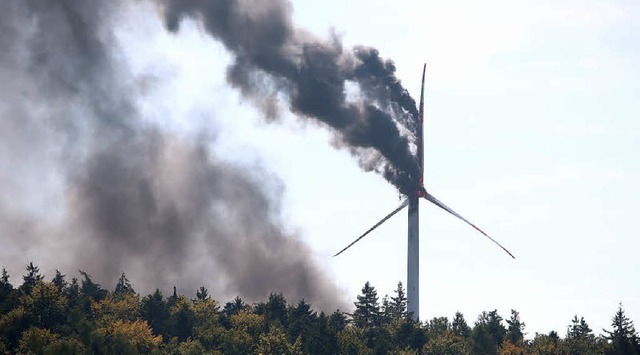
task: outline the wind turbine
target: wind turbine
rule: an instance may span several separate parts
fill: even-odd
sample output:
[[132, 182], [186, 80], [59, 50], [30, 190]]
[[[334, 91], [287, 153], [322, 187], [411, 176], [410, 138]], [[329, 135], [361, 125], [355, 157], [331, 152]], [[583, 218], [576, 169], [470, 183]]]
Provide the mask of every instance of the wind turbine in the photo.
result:
[[466, 223], [481, 233], [501, 248], [513, 258], [516, 259], [509, 251], [486, 233], [437, 199], [425, 189], [423, 180], [424, 162], [423, 122], [424, 114], [424, 87], [426, 63], [423, 68], [419, 112], [417, 126], [417, 152], [419, 167], [419, 180], [414, 192], [406, 197], [398, 208], [394, 210], [359, 237], [343, 249], [334, 255], [334, 257], [339, 255], [352, 246], [405, 207], [409, 206], [408, 219], [408, 246], [407, 269], [407, 308], [408, 312], [414, 320], [418, 320], [419, 314], [419, 199], [423, 198], [448, 212]]

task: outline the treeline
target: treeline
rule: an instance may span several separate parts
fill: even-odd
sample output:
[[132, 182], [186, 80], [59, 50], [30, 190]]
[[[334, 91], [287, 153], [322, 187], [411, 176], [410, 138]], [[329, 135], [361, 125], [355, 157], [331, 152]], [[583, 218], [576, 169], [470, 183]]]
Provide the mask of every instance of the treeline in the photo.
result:
[[169, 297], [164, 297], [159, 290], [142, 297], [136, 293], [123, 272], [113, 291], [105, 290], [85, 272], [80, 272], [81, 278], [68, 279], [58, 271], [50, 281], [46, 281], [37, 268], [30, 262], [19, 288], [10, 283], [8, 272], [3, 268], [0, 280], [0, 354], [126, 354], [147, 353], [170, 354], [486, 354], [640, 354], [640, 343], [632, 322], [625, 314], [621, 304], [612, 319], [611, 330], [601, 335], [595, 335], [583, 317], [574, 316], [562, 338], [555, 330], [547, 334], [535, 334], [532, 339], [524, 339], [525, 324], [514, 309], [506, 320], [495, 310], [481, 313], [471, 326], [458, 311], [450, 321], [447, 317], [434, 318], [425, 322], [413, 322], [407, 314], [405, 292], [400, 282], [392, 297], [379, 298], [374, 287], [367, 282], [357, 297], [353, 315], [337, 310], [333, 313], [315, 312], [310, 304], [303, 300], [289, 304], [282, 294], [272, 293], [266, 301], [247, 305], [240, 297], [223, 304], [211, 298], [206, 288], [200, 287], [193, 299], [177, 294], [175, 288]]

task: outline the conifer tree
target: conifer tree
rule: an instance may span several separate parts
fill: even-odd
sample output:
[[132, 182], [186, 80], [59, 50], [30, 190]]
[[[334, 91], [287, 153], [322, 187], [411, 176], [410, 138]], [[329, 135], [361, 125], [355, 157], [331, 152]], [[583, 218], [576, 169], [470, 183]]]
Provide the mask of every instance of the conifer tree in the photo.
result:
[[480, 353], [495, 354], [500, 346], [506, 334], [506, 329], [502, 324], [502, 317], [498, 315], [497, 310], [494, 310], [489, 312], [483, 312], [480, 314], [472, 332], [474, 344], [474, 353]]
[[316, 313], [313, 312], [310, 304], [303, 299], [299, 301], [296, 307], [290, 307], [288, 319], [289, 324], [287, 331], [290, 341], [293, 342], [300, 337], [305, 348], [308, 348], [309, 341], [308, 336], [317, 317]]
[[380, 313], [380, 324], [388, 324], [393, 318], [391, 314], [392, 314], [392, 307], [389, 296], [385, 295], [382, 300], [381, 308]]
[[32, 264], [34, 262], [30, 262], [27, 266], [26, 271], [27, 269], [27, 274], [23, 278], [23, 283], [20, 288], [24, 292], [28, 295], [35, 286], [38, 282], [43, 280], [43, 276], [41, 275], [38, 267]]
[[159, 289], [156, 289], [154, 293], [144, 297], [141, 302], [141, 314], [143, 319], [147, 321], [152, 328], [155, 334], [166, 336], [168, 333], [168, 329], [169, 309]]
[[65, 276], [67, 276], [63, 274], [58, 270], [57, 269], [54, 278], [52, 279], [52, 283], [56, 286], [59, 291], [63, 291], [67, 286], [67, 281], [66, 283]]
[[83, 276], [83, 280], [81, 281], [81, 285], [80, 290], [81, 294], [97, 302], [103, 299], [107, 296], [108, 292], [107, 290], [102, 289], [100, 285], [92, 280], [89, 274], [84, 271], [80, 270], [80, 274]]
[[567, 335], [567, 339], [572, 339], [593, 338], [592, 331], [583, 316], [579, 320], [577, 315], [574, 315], [574, 318], [572, 319], [572, 323], [568, 328]]
[[613, 353], [618, 354], [624, 354], [635, 355], [640, 354], [640, 342], [632, 321], [625, 315], [622, 305], [620, 303], [618, 310], [612, 319], [612, 324], [613, 329], [612, 331], [604, 330], [607, 335], [606, 337], [611, 343], [613, 349]]
[[524, 337], [524, 332], [525, 323], [520, 320], [519, 312], [512, 309], [511, 312], [511, 317], [506, 321], [508, 325], [506, 334], [506, 338], [509, 339], [512, 344], [518, 345], [523, 343]]
[[172, 296], [168, 297], [167, 302], [168, 307], [171, 307], [175, 305], [177, 301], [178, 298], [176, 286], [173, 286], [173, 291]]
[[288, 325], [287, 302], [283, 294], [279, 293], [271, 293], [267, 302], [262, 305], [261, 310], [257, 313], [264, 315], [268, 325], [275, 322], [280, 324], [283, 327], [287, 329]]
[[380, 308], [378, 300], [377, 292], [373, 286], [367, 281], [361, 291], [361, 295], [358, 295], [355, 304], [356, 309], [353, 314], [353, 320], [356, 326], [364, 328], [365, 327], [371, 327], [377, 325], [380, 317]]
[[208, 290], [203, 286], [201, 286], [196, 292], [196, 300], [199, 301], [203, 301], [207, 300], [211, 298], [208, 293]]
[[114, 295], [118, 298], [130, 293], [134, 295], [135, 292], [132, 287], [130, 282], [127, 278], [124, 272], [123, 271], [117, 283], [114, 291]]
[[390, 308], [391, 306], [390, 316], [392, 319], [407, 318], [407, 301], [406, 294], [402, 282], [398, 282], [397, 287], [395, 291], [395, 296], [391, 296], [391, 301]]
[[333, 313], [329, 316], [329, 327], [333, 329], [336, 333], [341, 331], [344, 330], [348, 323], [346, 315], [338, 309]]
[[5, 268], [3, 267], [2, 271], [2, 275], [0, 277], [0, 316], [9, 311], [12, 306], [13, 300], [14, 302], [17, 297], [12, 294], [14, 294], [14, 290], [9, 280], [9, 274]]
[[468, 325], [462, 313], [460, 312], [456, 312], [453, 319], [452, 324], [452, 330], [455, 335], [460, 336], [466, 338], [471, 334], [471, 329]]

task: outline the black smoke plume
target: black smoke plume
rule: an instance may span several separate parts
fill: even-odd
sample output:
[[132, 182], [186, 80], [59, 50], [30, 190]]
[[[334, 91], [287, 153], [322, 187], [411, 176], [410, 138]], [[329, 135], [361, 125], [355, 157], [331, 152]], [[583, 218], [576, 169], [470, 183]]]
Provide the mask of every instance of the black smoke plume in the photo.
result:
[[[345, 49], [335, 36], [328, 40], [322, 40], [293, 25], [291, 18], [291, 5], [284, 0], [258, 1], [242, 0], [158, 0], [163, 6], [167, 28], [172, 31], [178, 30], [181, 19], [187, 16], [200, 20], [209, 34], [220, 41], [235, 56], [233, 64], [228, 69], [228, 81], [246, 96], [259, 102], [271, 118], [277, 114], [273, 102], [282, 97], [289, 110], [303, 117], [310, 117], [328, 126], [335, 132], [336, 140], [358, 157], [364, 168], [378, 171], [403, 194], [413, 193], [418, 185], [419, 166], [414, 153], [410, 149], [410, 141], [415, 135], [416, 104], [395, 76], [395, 67], [392, 62], [383, 60], [374, 48], [358, 47], [352, 50]], [[346, 89], [347, 83], [355, 83], [360, 95], [354, 100], [348, 100]]]
[[[32, 259], [46, 270], [56, 267], [82, 268], [104, 283], [111, 283], [123, 269], [135, 283], [150, 291], [152, 287], [177, 285], [182, 289], [193, 290], [201, 284], [215, 284], [214, 295], [231, 296], [238, 294], [249, 301], [263, 298], [271, 291], [278, 291], [293, 299], [305, 298], [324, 308], [344, 306], [341, 294], [313, 260], [312, 252], [281, 220], [277, 189], [281, 187], [279, 182], [260, 171], [249, 171], [217, 157], [211, 149], [210, 132], [203, 131], [199, 139], [189, 139], [141, 117], [135, 79], [131, 74], [113, 33], [118, 21], [116, 14], [127, 1], [79, 0], [2, 0], [0, 4], [0, 227], [0, 264], [13, 266], [14, 271]], [[360, 119], [359, 109], [338, 104], [327, 108], [351, 120]], [[249, 33], [241, 34], [258, 46], [262, 37], [281, 37], [288, 28], [272, 28], [252, 40]], [[229, 74], [237, 76], [236, 83], [251, 79], [253, 73], [238, 64]], [[302, 92], [294, 98], [301, 103], [295, 110], [310, 110], [313, 105], [309, 92]], [[362, 130], [361, 126], [339, 120], [335, 126], [351, 125], [353, 130]], [[353, 133], [366, 146], [366, 131]], [[332, 57], [331, 51], [308, 48], [309, 53], [318, 51]], [[335, 93], [317, 93], [332, 101]], [[286, 64], [274, 58], [271, 67]], [[315, 83], [310, 79], [307, 90], [314, 90]], [[362, 73], [362, 80], [372, 80]]]

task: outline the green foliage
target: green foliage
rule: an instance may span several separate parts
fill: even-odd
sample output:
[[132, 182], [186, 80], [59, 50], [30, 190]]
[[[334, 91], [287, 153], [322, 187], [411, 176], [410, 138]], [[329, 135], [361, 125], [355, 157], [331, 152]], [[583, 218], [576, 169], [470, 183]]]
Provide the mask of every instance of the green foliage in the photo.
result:
[[122, 272], [121, 276], [118, 281], [115, 288], [113, 295], [117, 298], [126, 297], [124, 296], [135, 294], [135, 292], [132, 287], [129, 281], [126, 277], [124, 272]]
[[65, 296], [53, 283], [44, 282], [40, 280], [31, 290], [31, 292], [23, 294], [19, 301], [31, 326], [43, 328], [55, 329], [66, 320], [66, 313], [68, 299]]
[[192, 304], [191, 309], [194, 317], [193, 334], [194, 338], [200, 341], [201, 344], [208, 350], [213, 350], [220, 346], [225, 332], [224, 327], [220, 324], [219, 317], [219, 307], [216, 301], [209, 298], [197, 300]]
[[268, 333], [260, 335], [257, 347], [257, 351], [259, 354], [272, 355], [282, 354], [286, 355], [303, 354], [299, 337], [292, 345], [287, 339], [285, 332], [278, 324], [274, 324], [270, 328]]
[[68, 286], [66, 281], [65, 278], [66, 275], [62, 274], [59, 270], [56, 270], [56, 273], [53, 279], [52, 278], [52, 283], [55, 285], [59, 292], [62, 292]]
[[315, 312], [309, 302], [300, 299], [290, 304], [281, 293], [271, 293], [266, 301], [248, 305], [238, 297], [221, 306], [204, 287], [198, 288], [195, 300], [178, 294], [175, 286], [171, 296], [165, 299], [159, 290], [140, 298], [123, 272], [112, 294], [103, 289], [86, 272], [80, 272], [83, 281], [73, 278], [67, 283], [65, 275], [58, 270], [50, 282], [45, 282], [37, 267], [30, 263], [23, 278], [28, 285], [15, 289], [5, 269], [0, 276], [0, 332], [0, 354], [138, 354], [142, 353], [165, 354], [499, 354], [504, 355], [537, 354], [640, 354], [639, 338], [633, 324], [620, 305], [612, 320], [612, 329], [604, 331], [605, 336], [596, 336], [583, 317], [574, 316], [563, 339], [554, 331], [525, 339], [525, 324], [514, 309], [505, 323], [496, 310], [481, 313], [472, 328], [468, 325], [462, 313], [456, 312], [453, 318], [435, 317], [423, 324], [406, 317], [406, 299], [401, 282], [397, 286], [394, 297], [384, 297], [380, 308], [376, 289], [367, 282], [357, 298], [353, 315], [337, 310], [333, 313]]
[[511, 317], [506, 321], [508, 325], [506, 334], [506, 338], [513, 344], [518, 345], [523, 344], [524, 338], [524, 333], [525, 323], [520, 320], [519, 312], [512, 309], [511, 312]]
[[43, 354], [47, 348], [57, 340], [58, 336], [49, 330], [35, 327], [31, 327], [24, 332], [23, 332], [19, 342], [18, 353], [23, 354]]
[[347, 327], [338, 334], [338, 346], [340, 354], [351, 354], [355, 355], [360, 354], [371, 354], [374, 352], [368, 348], [365, 339], [365, 330], [361, 328], [353, 326]]
[[197, 290], [196, 295], [196, 300], [200, 301], [204, 301], [210, 299], [210, 297], [208, 293], [208, 290], [203, 286], [202, 286]]
[[33, 265], [33, 262], [30, 262], [27, 266], [26, 271], [27, 269], [27, 274], [23, 278], [23, 283], [20, 287], [21, 291], [27, 294], [29, 294], [34, 287], [35, 287], [37, 283], [43, 280], [43, 276], [40, 273], [38, 267]]
[[610, 341], [611, 345], [611, 354], [624, 354], [635, 355], [640, 354], [640, 340], [632, 322], [625, 314], [621, 303], [618, 309], [612, 320], [611, 324], [613, 328], [613, 331], [603, 330], [607, 334], [606, 339]]
[[502, 322], [502, 317], [498, 315], [497, 310], [495, 310], [488, 312], [482, 312], [479, 317], [472, 332], [473, 344], [474, 342], [473, 349], [474, 353], [489, 354], [496, 354], [506, 335], [507, 331]]
[[356, 308], [353, 314], [353, 320], [355, 325], [359, 327], [372, 327], [378, 325], [380, 314], [380, 308], [378, 300], [377, 292], [373, 286], [367, 281], [362, 289], [361, 294], [357, 296], [357, 300], [354, 304]]
[[407, 301], [406, 294], [402, 282], [399, 282], [395, 291], [395, 296], [391, 296], [391, 302], [389, 306], [390, 310], [389, 311], [389, 315], [391, 319], [407, 318]]
[[447, 317], [435, 317], [425, 324], [425, 330], [428, 339], [432, 338], [436, 338], [440, 337], [447, 332], [451, 331], [451, 327]]
[[182, 295], [179, 295], [169, 310], [169, 318], [168, 322], [171, 333], [180, 341], [184, 341], [191, 337], [193, 332], [193, 327], [196, 320], [191, 305], [191, 301]]
[[154, 334], [161, 335], [165, 338], [169, 338], [169, 330], [168, 321], [170, 316], [169, 309], [167, 302], [163, 299], [162, 294], [157, 288], [154, 293], [144, 297], [141, 302], [140, 312], [143, 319], [147, 321], [152, 328]]
[[604, 353], [603, 342], [598, 340], [594, 335], [588, 324], [582, 316], [579, 320], [577, 315], [571, 320], [572, 324], [568, 328], [566, 337], [562, 347], [565, 353], [573, 355], [584, 354], [600, 354]]
[[304, 300], [300, 300], [296, 306], [290, 308], [288, 317], [289, 323], [287, 330], [288, 339], [291, 341], [299, 340], [303, 344], [303, 348], [308, 351], [314, 347], [309, 336], [314, 334], [318, 335], [318, 333], [314, 331], [314, 327], [317, 323], [317, 314], [311, 310], [311, 305]]
[[178, 343], [177, 342], [165, 347], [161, 353], [167, 354], [184, 355], [200, 355], [206, 353], [206, 350], [198, 340], [188, 339], [186, 341]]
[[429, 340], [423, 349], [423, 353], [437, 355], [471, 354], [471, 347], [468, 341], [464, 338], [462, 336], [456, 335], [450, 330], [448, 329], [434, 337], [430, 337]]
[[99, 340], [101, 352], [112, 353], [148, 353], [157, 348], [163, 340], [160, 336], [154, 336], [149, 325], [144, 320], [139, 320], [131, 321], [116, 320], [96, 329], [95, 336]]
[[10, 310], [15, 302], [16, 297], [16, 293], [13, 288], [13, 287], [9, 281], [9, 275], [6, 269], [2, 267], [2, 273], [0, 277], [0, 316], [4, 314]]
[[455, 335], [460, 336], [464, 338], [468, 338], [471, 333], [471, 329], [468, 325], [462, 313], [456, 312], [453, 319], [452, 324], [452, 330]]
[[559, 355], [563, 353], [561, 344], [558, 343], [554, 338], [555, 337], [545, 334], [540, 334], [536, 333], [532, 341], [528, 347], [528, 352], [533, 354], [542, 355]]
[[81, 285], [80, 291], [82, 295], [88, 298], [93, 301], [99, 301], [103, 299], [107, 296], [108, 292], [102, 288], [98, 283], [95, 283], [87, 273], [83, 271], [79, 271], [83, 278]]
[[264, 316], [253, 313], [248, 310], [243, 310], [231, 317], [231, 327], [225, 334], [223, 349], [225, 353], [236, 354], [245, 354], [252, 353], [258, 341], [259, 337], [265, 330], [266, 324]]
[[274, 323], [280, 324], [279, 325], [287, 328], [288, 324], [288, 320], [287, 303], [285, 297], [280, 293], [270, 293], [268, 300], [265, 304], [260, 304], [256, 305], [256, 312], [264, 316], [268, 326]]
[[53, 342], [47, 346], [44, 352], [46, 354], [62, 354], [75, 355], [86, 354], [87, 352], [86, 348], [79, 339], [71, 337], [64, 337], [62, 338], [58, 338]]
[[29, 324], [27, 317], [26, 318], [24, 307], [18, 306], [7, 313], [0, 318], [0, 338], [10, 350], [16, 346], [22, 332], [28, 328]]

